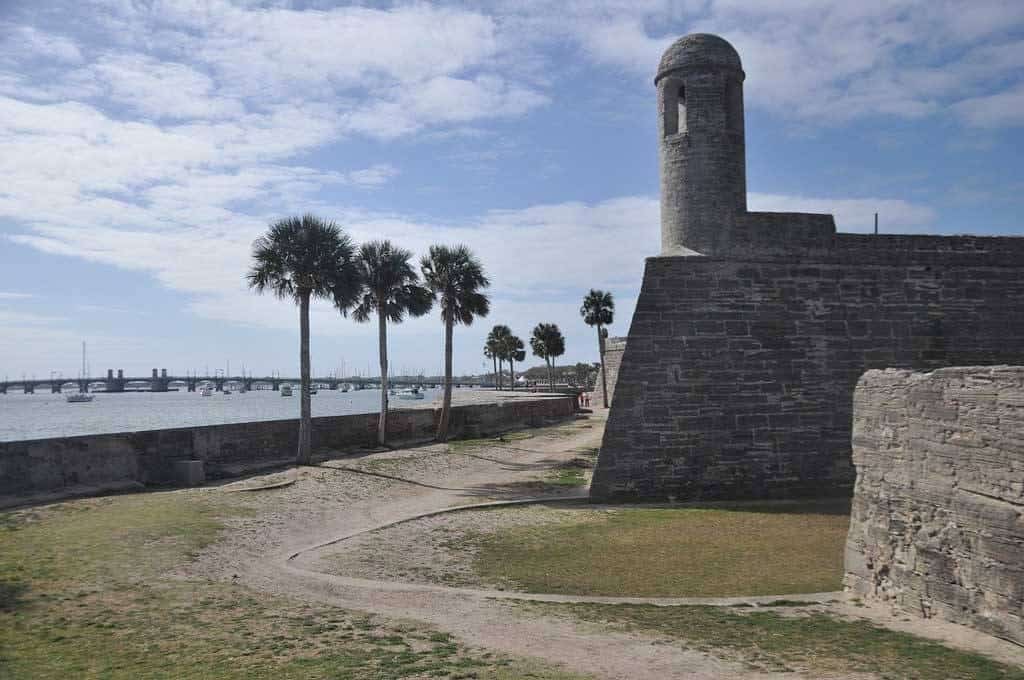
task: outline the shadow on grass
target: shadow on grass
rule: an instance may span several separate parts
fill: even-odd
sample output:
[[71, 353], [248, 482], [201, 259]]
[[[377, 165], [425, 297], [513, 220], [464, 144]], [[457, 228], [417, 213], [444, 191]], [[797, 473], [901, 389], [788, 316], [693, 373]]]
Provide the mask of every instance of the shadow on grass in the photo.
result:
[[12, 612], [21, 606], [24, 602], [23, 597], [29, 590], [28, 584], [22, 581], [14, 580], [4, 580], [0, 582], [0, 612]]

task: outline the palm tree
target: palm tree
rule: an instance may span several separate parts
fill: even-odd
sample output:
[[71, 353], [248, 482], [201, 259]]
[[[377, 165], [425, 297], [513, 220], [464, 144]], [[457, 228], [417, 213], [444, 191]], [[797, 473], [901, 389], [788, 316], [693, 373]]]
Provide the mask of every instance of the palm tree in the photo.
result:
[[556, 324], [540, 323], [533, 329], [530, 344], [534, 355], [543, 358], [548, 366], [549, 384], [550, 389], [554, 391], [553, 366], [553, 359], [565, 353], [565, 343], [564, 338]]
[[614, 316], [614, 301], [611, 293], [595, 289], [591, 289], [584, 300], [580, 312], [586, 324], [597, 328], [601, 369], [603, 404], [604, 408], [608, 408], [607, 382], [604, 362], [605, 348], [605, 339], [608, 331], [603, 327], [612, 324]]
[[488, 341], [493, 341], [498, 362], [498, 383], [500, 388], [503, 380], [502, 371], [504, 361], [508, 359], [507, 352], [507, 341], [511, 334], [510, 328], [506, 325], [499, 324], [493, 327], [488, 336]]
[[377, 441], [382, 446], [386, 444], [388, 408], [388, 387], [387, 322], [401, 323], [406, 315], [418, 317], [427, 313], [432, 306], [433, 298], [430, 291], [420, 284], [419, 276], [410, 261], [413, 256], [411, 251], [394, 247], [389, 240], [370, 242], [362, 245], [357, 256], [357, 265], [363, 284], [363, 291], [358, 303], [353, 310], [353, 318], [358, 322], [368, 322], [376, 312], [378, 324], [379, 356], [381, 381], [381, 399]]
[[500, 390], [502, 386], [502, 380], [501, 369], [503, 365], [504, 354], [502, 329], [509, 332], [507, 326], [495, 325], [488, 334], [486, 341], [486, 346], [495, 365], [495, 382], [496, 390]]
[[498, 350], [496, 342], [491, 338], [489, 337], [485, 344], [483, 352], [486, 358], [491, 358], [494, 368], [495, 390], [499, 390], [497, 360], [497, 352]]
[[485, 275], [481, 264], [467, 247], [462, 245], [452, 247], [435, 245], [430, 247], [429, 254], [421, 259], [421, 267], [424, 281], [439, 303], [445, 330], [445, 371], [442, 410], [437, 433], [437, 441], [446, 441], [448, 434], [451, 405], [452, 377], [452, 346], [454, 324], [470, 325], [477, 316], [484, 317], [489, 313], [489, 298], [480, 291], [487, 288], [490, 282]]
[[307, 213], [301, 217], [290, 217], [274, 222], [266, 233], [253, 243], [253, 264], [247, 276], [248, 285], [258, 293], [269, 290], [279, 298], [295, 300], [300, 309], [300, 421], [297, 464], [309, 464], [312, 455], [311, 436], [309, 326], [310, 298], [329, 298], [344, 315], [351, 306], [360, 292], [360, 280], [354, 261], [354, 247], [350, 238], [334, 222], [327, 222]]
[[506, 357], [509, 363], [510, 369], [510, 389], [515, 390], [514, 362], [518, 361], [521, 362], [525, 360], [526, 355], [522, 339], [510, 333], [505, 339], [504, 347]]

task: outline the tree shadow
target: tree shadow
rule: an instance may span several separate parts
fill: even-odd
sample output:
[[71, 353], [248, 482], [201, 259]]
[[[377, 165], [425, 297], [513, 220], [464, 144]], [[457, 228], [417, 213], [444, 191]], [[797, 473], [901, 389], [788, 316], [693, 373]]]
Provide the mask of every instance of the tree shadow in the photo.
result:
[[0, 612], [13, 612], [24, 604], [24, 596], [29, 590], [29, 585], [23, 581], [15, 580], [0, 580]]

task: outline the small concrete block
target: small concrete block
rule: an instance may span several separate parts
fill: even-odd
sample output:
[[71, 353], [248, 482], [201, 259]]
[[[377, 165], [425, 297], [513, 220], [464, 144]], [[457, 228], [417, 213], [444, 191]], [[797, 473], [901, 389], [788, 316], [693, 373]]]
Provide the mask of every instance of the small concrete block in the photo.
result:
[[180, 460], [175, 462], [175, 480], [179, 485], [188, 487], [200, 485], [205, 481], [205, 475], [204, 462], [201, 460]]

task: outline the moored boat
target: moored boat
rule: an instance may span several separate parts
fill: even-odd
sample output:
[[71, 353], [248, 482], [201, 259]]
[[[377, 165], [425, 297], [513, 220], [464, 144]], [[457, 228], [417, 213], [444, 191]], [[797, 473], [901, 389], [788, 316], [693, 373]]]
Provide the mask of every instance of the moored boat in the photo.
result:
[[87, 403], [93, 401], [94, 395], [90, 394], [86, 391], [87, 387], [83, 388], [87, 381], [86, 344], [83, 340], [82, 347], [82, 363], [80, 388], [78, 393], [73, 393], [66, 396], [67, 403]]

